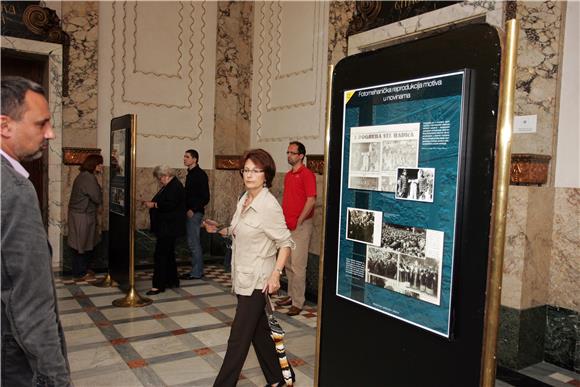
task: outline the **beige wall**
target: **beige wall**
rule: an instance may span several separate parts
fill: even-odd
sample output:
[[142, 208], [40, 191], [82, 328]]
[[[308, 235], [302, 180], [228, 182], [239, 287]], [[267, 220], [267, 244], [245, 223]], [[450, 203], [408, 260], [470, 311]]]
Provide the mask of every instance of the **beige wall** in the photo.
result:
[[109, 154], [109, 138], [110, 120], [114, 117], [130, 113], [137, 114], [137, 167], [150, 167], [164, 163], [173, 167], [182, 167], [183, 151], [190, 148], [199, 149], [202, 156], [200, 164], [205, 168], [213, 168], [213, 146], [216, 51], [216, 16], [217, 6], [215, 2], [99, 2], [98, 93], [98, 143], [107, 161]]

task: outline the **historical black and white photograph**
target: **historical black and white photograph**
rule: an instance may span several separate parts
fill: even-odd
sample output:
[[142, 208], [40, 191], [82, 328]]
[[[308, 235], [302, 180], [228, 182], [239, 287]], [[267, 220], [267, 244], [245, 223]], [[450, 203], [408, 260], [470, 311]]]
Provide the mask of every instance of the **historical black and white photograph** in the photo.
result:
[[426, 257], [425, 256], [426, 237], [427, 233], [426, 230], [422, 228], [398, 225], [387, 223], [383, 224], [381, 247], [389, 249], [396, 252], [411, 255], [422, 258]]
[[[362, 189], [389, 192], [394, 192], [396, 187], [396, 179], [397, 167], [402, 165], [417, 166], [418, 158], [420, 123], [408, 123], [404, 124], [383, 125], [356, 127], [351, 128], [349, 155], [349, 189]], [[376, 184], [371, 185], [366, 178], [376, 179]]]
[[111, 172], [112, 176], [125, 177], [125, 158], [126, 136], [126, 129], [121, 129], [119, 130], [114, 130], [112, 133], [111, 156]]
[[111, 187], [112, 195], [112, 203], [121, 207], [124, 207], [125, 192], [123, 188]]
[[402, 288], [402, 293], [411, 297], [417, 298], [431, 303], [438, 304], [440, 299], [439, 294], [441, 262], [432, 258], [427, 258], [423, 259], [403, 254], [401, 254], [399, 260], [398, 281]]
[[356, 186], [358, 189], [369, 190], [378, 190], [379, 184], [379, 178], [377, 177], [350, 176], [349, 182], [352, 186]]
[[356, 143], [352, 144], [350, 156], [350, 171], [363, 173], [368, 172], [373, 172], [378, 173], [380, 164], [380, 142], [366, 142], [364, 143]]
[[382, 212], [363, 209], [351, 208], [347, 208], [347, 220], [346, 239], [349, 240], [377, 246], [381, 245]]
[[382, 227], [381, 247], [367, 246], [366, 258], [365, 279], [367, 283], [417, 299], [434, 304], [440, 305], [440, 280], [442, 265], [444, 235], [441, 231], [384, 223]]
[[435, 173], [435, 168], [425, 168], [399, 167], [397, 170], [397, 181], [396, 185], [395, 198], [404, 200], [408, 200], [424, 202], [433, 202], [434, 195]]

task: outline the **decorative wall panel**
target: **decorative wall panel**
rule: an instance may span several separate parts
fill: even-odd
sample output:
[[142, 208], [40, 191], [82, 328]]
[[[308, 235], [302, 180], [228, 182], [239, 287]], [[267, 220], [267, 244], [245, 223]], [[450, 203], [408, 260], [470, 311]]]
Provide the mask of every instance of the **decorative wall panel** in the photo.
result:
[[288, 139], [314, 140], [323, 138], [327, 70], [328, 44], [328, 10], [329, 6], [327, 2], [264, 2], [255, 4], [254, 21], [254, 51], [252, 94], [252, 143], [282, 142], [285, 148]]
[[208, 2], [100, 2], [99, 77], [99, 148], [108, 149], [108, 127], [112, 117], [134, 112], [138, 116], [137, 160], [138, 166], [153, 166], [159, 164], [181, 167], [181, 150], [176, 158], [175, 149], [185, 150], [191, 148], [204, 149], [203, 159], [208, 164], [212, 161], [215, 83], [216, 3]]

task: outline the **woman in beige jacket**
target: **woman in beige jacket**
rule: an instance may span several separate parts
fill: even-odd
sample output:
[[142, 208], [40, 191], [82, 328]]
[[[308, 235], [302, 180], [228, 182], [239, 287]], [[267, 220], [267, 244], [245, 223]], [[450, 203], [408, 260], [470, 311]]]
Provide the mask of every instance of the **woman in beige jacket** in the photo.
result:
[[[238, 303], [223, 364], [214, 384], [217, 387], [228, 387], [236, 385], [249, 350], [250, 344], [254, 346], [261, 368], [268, 383], [273, 386], [284, 385], [284, 380], [273, 340], [270, 336], [270, 332], [265, 311], [265, 293], [274, 293], [280, 289], [280, 277], [286, 261], [295, 245], [287, 228], [281, 207], [276, 199], [269, 191], [276, 171], [275, 164], [269, 153], [261, 149], [255, 149], [245, 153], [242, 160], [244, 167], [240, 172], [245, 185], [246, 191], [239, 200], [236, 211], [229, 226], [219, 230], [220, 234], [232, 236], [232, 291], [237, 295]], [[204, 223], [207, 231], [211, 233], [219, 232], [216, 221], [207, 219]]]

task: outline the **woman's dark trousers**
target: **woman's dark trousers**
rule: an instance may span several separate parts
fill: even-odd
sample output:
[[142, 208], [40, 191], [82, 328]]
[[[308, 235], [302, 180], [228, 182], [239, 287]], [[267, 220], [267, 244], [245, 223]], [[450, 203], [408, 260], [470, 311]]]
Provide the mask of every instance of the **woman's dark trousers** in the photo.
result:
[[273, 384], [283, 381], [283, 377], [274, 343], [270, 335], [270, 330], [265, 312], [265, 298], [261, 290], [254, 290], [251, 296], [237, 296], [238, 302], [235, 316], [232, 325], [226, 353], [222, 366], [214, 383], [214, 387], [231, 387], [236, 386], [251, 344], [253, 344], [261, 369], [268, 383]]
[[153, 276], [152, 287], [164, 291], [168, 287], [175, 287], [179, 286], [175, 256], [175, 244], [176, 238], [172, 236], [158, 236], [155, 248], [154, 259], [154, 274]]

